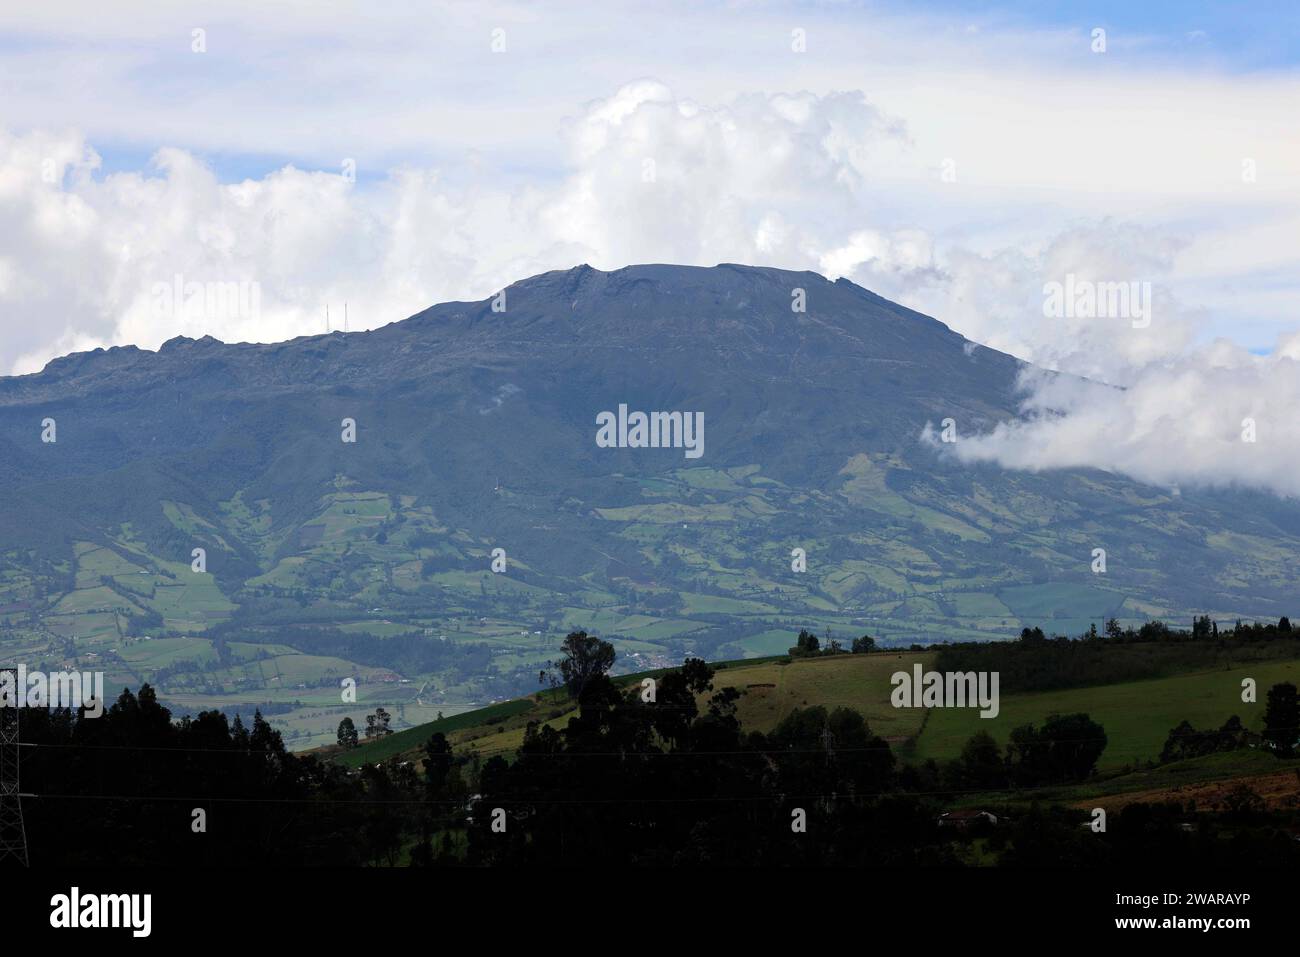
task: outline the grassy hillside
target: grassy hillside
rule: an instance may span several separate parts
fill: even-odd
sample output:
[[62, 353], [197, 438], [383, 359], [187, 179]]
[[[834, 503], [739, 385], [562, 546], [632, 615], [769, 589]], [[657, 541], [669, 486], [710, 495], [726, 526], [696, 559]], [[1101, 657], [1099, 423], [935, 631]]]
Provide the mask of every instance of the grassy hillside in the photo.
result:
[[[1300, 658], [1253, 661], [1249, 665], [1049, 692], [1001, 695], [999, 716], [982, 720], [974, 709], [895, 709], [890, 702], [891, 676], [918, 663], [927, 670], [934, 666], [936, 654], [886, 651], [865, 655], [843, 655], [806, 659], [779, 657], [716, 663], [714, 689], [732, 687], [743, 693], [736, 712], [745, 730], [769, 732], [793, 709], [818, 705], [853, 708], [865, 716], [873, 730], [887, 739], [903, 762], [954, 759], [971, 735], [985, 730], [1004, 745], [1012, 728], [1028, 723], [1040, 724], [1052, 713], [1084, 712], [1104, 726], [1109, 742], [1099, 762], [1097, 777], [1087, 783], [1035, 791], [1035, 799], [1074, 805], [1118, 807], [1134, 801], [1191, 800], [1210, 808], [1221, 801], [1229, 782], [1245, 781], [1272, 804], [1294, 801], [1300, 780], [1294, 768], [1259, 750], [1240, 750], [1151, 768], [1170, 730], [1185, 718], [1199, 728], [1218, 727], [1234, 713], [1249, 728], [1260, 729], [1268, 687], [1286, 680], [1300, 685]], [[399, 755], [418, 761], [420, 747], [435, 730], [445, 733], [456, 748], [470, 748], [485, 758], [499, 754], [509, 757], [521, 744], [526, 726], [532, 720], [563, 728], [575, 709], [563, 690], [548, 690], [532, 696], [449, 717], [334, 756], [341, 763], [353, 767]], [[1024, 797], [1015, 793], [985, 793], [957, 798], [956, 805], [1019, 803]], [[1253, 705], [1241, 702], [1241, 681], [1248, 676], [1257, 682], [1259, 702]], [[625, 685], [662, 673], [662, 669], [618, 678]]]
[[921, 730], [925, 711], [918, 709], [894, 709], [889, 700], [891, 675], [898, 670], [909, 671], [917, 661], [928, 669], [934, 660], [933, 653], [908, 653], [830, 656], [822, 658], [783, 660], [726, 672], [715, 677], [715, 688], [732, 686], [744, 694], [738, 706], [738, 716], [744, 729], [768, 732], [795, 708], [822, 705], [829, 709], [844, 706], [862, 713], [874, 731], [896, 746], [913, 737]]
[[[562, 728], [576, 708], [562, 689], [546, 689], [528, 697], [493, 704], [487, 707], [464, 712], [400, 731], [378, 740], [363, 743], [355, 749], [341, 752], [327, 747], [324, 752], [340, 763], [352, 767], [383, 761], [395, 756], [416, 758], [431, 735], [441, 731], [455, 747], [471, 747], [484, 757], [513, 753], [521, 744], [527, 723], [535, 721]], [[731, 660], [711, 663], [718, 672], [715, 687], [733, 686], [743, 690], [751, 672], [790, 661], [785, 656]], [[616, 677], [614, 682], [624, 685], [636, 684], [648, 677], [661, 676], [667, 669], [659, 668]]]
[[[1180, 675], [1167, 678], [1042, 693], [1001, 696], [1001, 711], [997, 719], [981, 719], [974, 710], [934, 709], [917, 744], [916, 757], [942, 759], [955, 757], [969, 737], [978, 731], [987, 731], [1004, 744], [1011, 729], [1029, 722], [1039, 723], [1050, 714], [1085, 712], [1104, 727], [1109, 741], [1098, 765], [1102, 771], [1156, 759], [1171, 729], [1185, 718], [1198, 728], [1217, 727], [1235, 713], [1248, 728], [1260, 730], [1268, 687], [1282, 681], [1300, 684], [1300, 659], [1274, 662], [1262, 662], [1234, 669]], [[1241, 702], [1241, 680], [1249, 676], [1258, 684], [1258, 702], [1252, 705]]]

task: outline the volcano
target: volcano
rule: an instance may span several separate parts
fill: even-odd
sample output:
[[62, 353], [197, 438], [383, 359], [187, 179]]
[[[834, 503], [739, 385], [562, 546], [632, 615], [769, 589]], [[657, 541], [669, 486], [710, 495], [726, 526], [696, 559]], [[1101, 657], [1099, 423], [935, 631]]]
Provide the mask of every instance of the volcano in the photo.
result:
[[[128, 346], [60, 357], [38, 374], [0, 379], [0, 467], [9, 501], [0, 514], [0, 655], [72, 659], [94, 654], [131, 683], [150, 679], [174, 702], [257, 701], [299, 715], [316, 689], [337, 689], [340, 675], [357, 674], [392, 688], [422, 688], [410, 706], [479, 701], [520, 690], [568, 629], [584, 628], [615, 640], [627, 665], [681, 661], [682, 654], [741, 657], [784, 651], [802, 625], [845, 638], [868, 632], [886, 644], [1014, 637], [1025, 625], [1075, 635], [1110, 618], [1277, 617], [1296, 593], [1300, 544], [1300, 507], [1265, 494], [1156, 488], [1098, 470], [1019, 472], [960, 463], [921, 436], [949, 420], [959, 437], [1019, 416], [1022, 361], [968, 341], [942, 324], [845, 281], [799, 272], [725, 264], [710, 268], [644, 264], [606, 272], [586, 266], [526, 278], [483, 302], [447, 302], [373, 331], [322, 335], [265, 345], [174, 338], [154, 352]], [[684, 453], [672, 430], [699, 423], [699, 456]], [[633, 416], [644, 415], [644, 441], [634, 441]]]

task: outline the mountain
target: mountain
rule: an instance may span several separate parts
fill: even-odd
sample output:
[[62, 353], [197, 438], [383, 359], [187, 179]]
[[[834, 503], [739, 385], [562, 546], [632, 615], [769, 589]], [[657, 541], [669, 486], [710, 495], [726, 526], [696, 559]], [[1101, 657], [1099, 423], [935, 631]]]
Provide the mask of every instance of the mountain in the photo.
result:
[[[842, 280], [760, 267], [640, 265], [605, 273], [587, 266], [527, 278], [484, 302], [448, 302], [371, 332], [334, 333], [263, 346], [176, 337], [154, 352], [125, 347], [66, 356], [33, 375], [0, 379], [0, 472], [10, 497], [0, 519], [0, 657], [29, 663], [98, 662], [120, 685], [151, 681], [175, 708], [262, 706], [299, 746], [323, 741], [346, 712], [358, 717], [384, 703], [399, 726], [527, 690], [567, 629], [584, 628], [614, 639], [628, 668], [678, 662], [686, 652], [717, 658], [782, 652], [803, 624], [846, 641], [867, 631], [888, 643], [1011, 636], [1025, 624], [1075, 634], [1111, 615], [1132, 622], [1194, 609], [1223, 618], [1281, 615], [1297, 590], [1300, 507], [1262, 494], [1157, 489], [1094, 469], [1023, 473], [955, 463], [919, 436], [948, 417], [967, 435], [1017, 415], [1019, 360], [969, 342], [942, 324]], [[619, 410], [703, 415], [702, 454], [683, 448], [608, 448], [597, 444], [598, 415]], [[357, 705], [340, 702], [341, 678], [361, 679]], [[1107, 549], [1106, 573], [1092, 573], [1092, 549]], [[807, 571], [792, 571], [794, 548], [806, 550]], [[354, 420], [356, 442], [343, 442], [344, 419]], [[490, 570], [496, 549], [504, 549], [505, 572]], [[191, 567], [201, 547], [206, 570]]]

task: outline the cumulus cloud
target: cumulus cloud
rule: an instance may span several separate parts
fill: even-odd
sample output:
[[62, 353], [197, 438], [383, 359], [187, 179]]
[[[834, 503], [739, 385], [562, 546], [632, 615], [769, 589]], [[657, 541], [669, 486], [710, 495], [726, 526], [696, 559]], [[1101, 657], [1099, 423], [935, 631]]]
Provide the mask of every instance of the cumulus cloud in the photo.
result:
[[[986, 434], [960, 437], [956, 443], [938, 446], [964, 462], [994, 462], [1004, 467], [1034, 471], [1086, 466], [1124, 474], [1150, 484], [1171, 487], [1246, 487], [1268, 490], [1283, 496], [1300, 497], [1300, 420], [1294, 412], [1300, 405], [1300, 333], [1283, 338], [1271, 354], [1261, 358], [1223, 339], [1173, 360], [1150, 364], [1124, 389], [1066, 376], [1045, 376], [1031, 372], [1025, 377], [1028, 390], [1023, 419], [1001, 424]], [[936, 442], [928, 428], [922, 438]]]
[[[1149, 226], [1104, 221], [1070, 227], [1032, 250], [1004, 249], [986, 256], [956, 247], [943, 258], [944, 282], [923, 294], [965, 335], [1035, 364], [1021, 375], [1022, 418], [949, 445], [938, 444], [929, 426], [921, 437], [961, 461], [995, 463], [1007, 468], [1035, 471], [1093, 466], [1160, 486], [1258, 488], [1286, 496], [1300, 496], [1300, 373], [1300, 334], [1285, 334], [1267, 356], [1256, 355], [1223, 338], [1197, 345], [1207, 318], [1204, 311], [1184, 304], [1171, 290], [1170, 280], [1188, 243], [1173, 233]], [[1149, 289], [1148, 315], [1136, 316], [1131, 308], [1112, 314], [1065, 315], [1049, 307], [1053, 286], [1089, 292], [1126, 286], [1137, 296], [1144, 283]]]
[[[151, 348], [178, 334], [264, 342], [323, 331], [326, 305], [337, 327], [346, 301], [353, 329], [400, 319], [438, 300], [484, 297], [516, 278], [585, 261], [602, 269], [651, 260], [702, 264], [735, 261], [898, 277], [930, 268], [930, 240], [918, 231], [856, 230], [875, 147], [904, 137], [903, 127], [871, 106], [861, 93], [745, 95], [726, 105], [703, 105], [679, 98], [665, 85], [648, 80], [626, 85], [609, 98], [594, 101], [564, 126], [570, 165], [551, 185], [514, 188], [472, 181], [452, 185], [435, 169], [397, 167], [377, 184], [359, 185], [349, 174], [284, 168], [257, 179], [225, 184], [195, 155], [172, 147], [158, 151], [149, 170], [99, 175], [99, 155], [77, 134], [0, 134], [0, 312], [5, 362], [14, 372], [32, 372], [63, 351], [130, 342]], [[255, 295], [222, 292], [249, 286]]]
[[[107, 173], [93, 145], [76, 132], [0, 132], [0, 368], [26, 373], [67, 352], [130, 342], [152, 349], [172, 336], [212, 334], [226, 341], [271, 341], [323, 331], [326, 306], [338, 328], [345, 302], [353, 330], [403, 318], [439, 300], [482, 298], [521, 276], [585, 262], [607, 270], [635, 262], [747, 262], [842, 276], [941, 319], [970, 338], [1042, 366], [1090, 379], [1026, 377], [1024, 419], [983, 436], [964, 436], [954, 455], [1024, 469], [1099, 465], [1155, 484], [1242, 484], [1297, 495], [1294, 410], [1300, 397], [1300, 337], [1284, 338], [1270, 357], [1257, 357], [1225, 341], [1203, 344], [1211, 312], [1186, 293], [1188, 269], [1224, 268], [1233, 282], [1250, 276], [1249, 263], [1212, 255], [1186, 223], [1154, 217], [1050, 218], [1007, 231], [946, 228], [896, 189], [899, 157], [915, 149], [912, 128], [858, 91], [743, 94], [704, 104], [653, 79], [631, 82], [575, 111], [561, 126], [562, 167], [516, 185], [507, 176], [476, 176], [471, 165], [398, 165], [377, 179], [289, 167], [230, 183], [184, 148], [161, 148], [146, 169]], [[1149, 323], [1125, 314], [1054, 313], [1045, 308], [1049, 283], [1139, 283], [1150, 289]], [[1253, 241], [1276, 251], [1275, 222], [1261, 220]], [[1246, 419], [1253, 420], [1255, 442], [1242, 441]]]
[[[1073, 225], [1028, 248], [1013, 245], [985, 254], [954, 244], [944, 251], [937, 268], [937, 279], [912, 289], [912, 305], [933, 313], [971, 339], [1045, 368], [1122, 385], [1130, 382], [1152, 363], [1185, 354], [1203, 328], [1204, 313], [1181, 302], [1170, 284], [1178, 256], [1188, 243], [1164, 228], [1107, 220]], [[1120, 308], [1108, 311], [1104, 300], [1095, 311], [1052, 309], [1051, 286], [1078, 292], [1113, 292], [1122, 283]]]

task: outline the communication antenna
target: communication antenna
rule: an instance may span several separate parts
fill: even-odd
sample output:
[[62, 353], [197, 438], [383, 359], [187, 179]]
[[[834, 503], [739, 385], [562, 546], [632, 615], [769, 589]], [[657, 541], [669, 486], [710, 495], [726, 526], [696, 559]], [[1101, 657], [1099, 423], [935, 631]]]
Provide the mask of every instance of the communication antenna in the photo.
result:
[[345, 333], [349, 331], [348, 324], [348, 319], [347, 304], [345, 300], [345, 317], [344, 321], [343, 330]]
[[328, 303], [325, 308], [325, 331], [328, 335], [331, 330], [330, 329], [329, 308]]
[[[12, 857], [25, 867], [29, 865], [28, 852], [21, 803], [22, 796], [19, 785], [19, 728], [20, 702], [16, 699], [0, 705], [0, 864]], [[18, 695], [16, 668], [0, 669], [0, 684], [8, 683]]]

